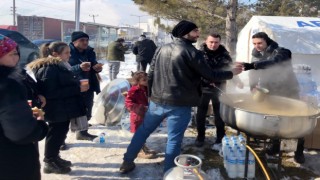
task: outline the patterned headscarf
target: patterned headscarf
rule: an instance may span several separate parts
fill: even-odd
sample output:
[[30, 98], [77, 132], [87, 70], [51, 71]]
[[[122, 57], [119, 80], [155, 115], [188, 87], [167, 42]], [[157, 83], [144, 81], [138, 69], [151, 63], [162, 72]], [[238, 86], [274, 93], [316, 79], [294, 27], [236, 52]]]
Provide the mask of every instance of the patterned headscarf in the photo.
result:
[[17, 48], [17, 46], [18, 46], [16, 42], [9, 38], [0, 34], [0, 58], [1, 58], [7, 54], [8, 53]]

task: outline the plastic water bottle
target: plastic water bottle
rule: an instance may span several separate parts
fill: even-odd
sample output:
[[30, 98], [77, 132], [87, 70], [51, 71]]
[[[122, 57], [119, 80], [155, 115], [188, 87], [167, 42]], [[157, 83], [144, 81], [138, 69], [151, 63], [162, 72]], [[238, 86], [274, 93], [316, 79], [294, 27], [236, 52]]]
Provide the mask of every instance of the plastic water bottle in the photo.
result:
[[231, 148], [231, 145], [230, 147], [229, 142], [226, 142], [225, 145], [224, 144], [222, 148], [224, 163], [224, 167], [227, 168], [227, 161], [228, 157], [227, 159], [228, 153], [228, 152]]
[[99, 136], [99, 143], [105, 143], [105, 133], [101, 133]]
[[231, 149], [228, 154], [227, 167], [227, 171], [229, 179], [230, 178], [236, 178], [237, 176], [237, 158], [235, 152]]
[[237, 153], [237, 177], [240, 178], [244, 178], [245, 166], [245, 152], [240, 149], [240, 148], [239, 146]]
[[248, 178], [255, 178], [255, 159], [254, 155], [250, 152], [249, 154], [248, 165], [248, 175], [247, 173]]

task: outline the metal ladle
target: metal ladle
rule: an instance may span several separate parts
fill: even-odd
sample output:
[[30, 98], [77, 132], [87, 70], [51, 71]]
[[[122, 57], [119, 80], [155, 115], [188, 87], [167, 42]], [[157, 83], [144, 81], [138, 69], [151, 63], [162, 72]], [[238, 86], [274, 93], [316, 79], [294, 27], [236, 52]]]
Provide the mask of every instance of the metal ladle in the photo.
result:
[[265, 100], [266, 97], [269, 92], [269, 90], [265, 88], [260, 87], [256, 87], [256, 90], [253, 95], [253, 100], [257, 102], [261, 102]]

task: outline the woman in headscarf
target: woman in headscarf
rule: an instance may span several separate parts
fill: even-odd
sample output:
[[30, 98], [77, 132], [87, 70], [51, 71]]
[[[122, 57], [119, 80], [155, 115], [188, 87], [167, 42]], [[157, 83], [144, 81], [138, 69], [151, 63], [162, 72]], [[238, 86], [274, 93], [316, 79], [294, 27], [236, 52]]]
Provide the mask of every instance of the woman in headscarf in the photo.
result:
[[0, 35], [0, 117], [0, 173], [1, 179], [11, 179], [18, 180], [22, 179], [27, 180], [40, 180], [41, 178], [39, 156], [37, 142], [43, 139], [46, 135], [48, 128], [46, 124], [42, 119], [43, 119], [38, 112], [33, 112], [27, 101], [27, 89], [19, 72], [16, 67], [19, 60], [19, 55], [17, 43], [7, 37]]

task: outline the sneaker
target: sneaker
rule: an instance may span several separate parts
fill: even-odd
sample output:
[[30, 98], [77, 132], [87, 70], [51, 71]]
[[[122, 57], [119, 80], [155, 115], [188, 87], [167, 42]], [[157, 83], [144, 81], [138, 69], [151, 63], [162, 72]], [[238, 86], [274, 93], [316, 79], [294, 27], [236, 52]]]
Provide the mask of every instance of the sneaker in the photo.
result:
[[303, 164], [305, 162], [305, 158], [304, 154], [298, 155], [299, 154], [295, 154], [294, 158], [295, 162], [300, 163], [298, 164]]
[[59, 163], [63, 166], [67, 167], [71, 167], [72, 165], [71, 161], [66, 160], [62, 159], [59, 155], [56, 160], [57, 160], [58, 164]]
[[213, 144], [213, 146], [211, 148], [212, 150], [217, 151], [218, 151], [218, 152], [222, 150], [222, 143], [217, 143]]
[[54, 159], [46, 160], [44, 164], [44, 167], [43, 172], [47, 174], [53, 173], [58, 174], [66, 174], [70, 172], [72, 168], [64, 166], [59, 163], [56, 159], [55, 157]]
[[204, 141], [202, 140], [200, 140], [196, 139], [195, 142], [195, 146], [198, 147], [202, 147], [204, 145]]
[[138, 152], [138, 157], [144, 159], [152, 159], [156, 158], [156, 154], [147, 152], [148, 151], [144, 151], [144, 149], [141, 149], [139, 153]]
[[121, 166], [120, 169], [120, 173], [123, 174], [133, 171], [135, 168], [135, 163], [133, 162], [124, 161]]

